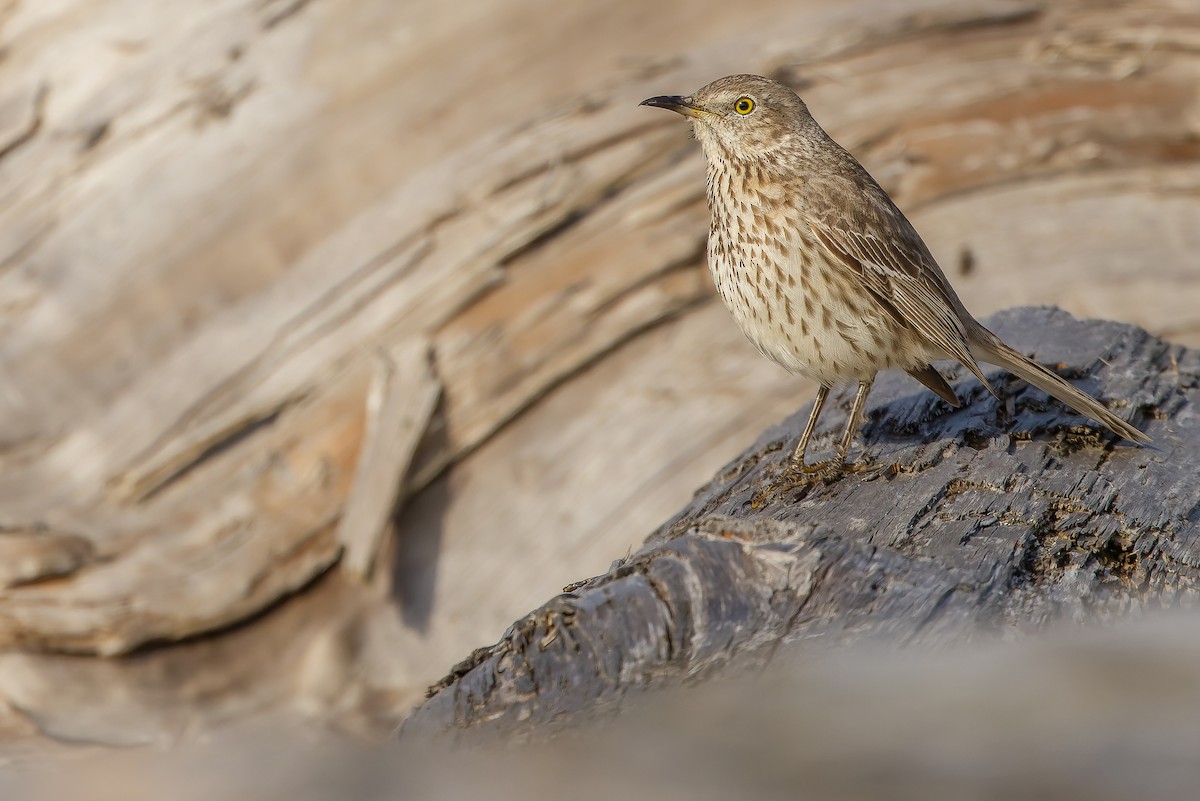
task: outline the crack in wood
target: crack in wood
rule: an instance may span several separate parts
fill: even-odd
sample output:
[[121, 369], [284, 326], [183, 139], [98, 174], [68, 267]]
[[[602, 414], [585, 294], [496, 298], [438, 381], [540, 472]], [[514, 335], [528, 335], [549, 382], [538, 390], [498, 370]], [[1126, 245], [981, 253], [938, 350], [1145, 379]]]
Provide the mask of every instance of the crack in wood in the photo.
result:
[[[135, 466], [127, 469], [110, 481], [110, 487], [119, 497], [134, 501], [145, 500], [202, 463], [224, 451], [226, 446], [277, 421], [283, 412], [308, 398], [314, 390], [313, 385], [302, 385], [262, 406], [241, 409], [233, 418], [225, 415], [250, 384], [265, 382], [270, 371], [280, 369], [292, 358], [351, 318], [382, 286], [363, 289], [361, 285], [392, 259], [410, 249], [406, 262], [385, 278], [389, 286], [399, 280], [432, 252], [431, 241], [425, 237], [414, 237], [395, 243], [340, 281], [326, 293], [283, 324], [259, 354], [193, 402], [140, 453], [130, 462]], [[164, 450], [173, 439], [184, 436], [189, 428], [193, 431], [186, 441], [168, 450]], [[348, 297], [352, 300], [338, 313], [328, 312]]]
[[42, 83], [33, 95], [29, 116], [24, 125], [11, 134], [8, 140], [0, 143], [0, 160], [4, 159], [31, 141], [40, 131], [43, 125], [45, 104], [48, 96], [50, 88], [48, 84]]
[[[262, 23], [262, 30], [271, 30], [283, 22], [293, 17], [303, 10], [310, 4], [311, 0], [262, 0], [259, 8], [267, 11]], [[272, 10], [272, 6], [279, 7]]]

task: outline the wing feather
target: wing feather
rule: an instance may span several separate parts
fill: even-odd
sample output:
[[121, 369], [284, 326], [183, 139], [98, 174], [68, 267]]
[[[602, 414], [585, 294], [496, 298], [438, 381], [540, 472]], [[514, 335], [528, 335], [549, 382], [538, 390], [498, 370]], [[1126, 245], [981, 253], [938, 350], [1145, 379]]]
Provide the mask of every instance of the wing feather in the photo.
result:
[[843, 266], [855, 275], [878, 297], [892, 307], [891, 311], [950, 357], [962, 362], [991, 392], [991, 388], [970, 351], [966, 327], [959, 313], [961, 305], [917, 233], [889, 201], [885, 206], [868, 209], [874, 213], [860, 215], [858, 230], [848, 230], [845, 225], [830, 224], [829, 219], [811, 218], [807, 221], [815, 239], [833, 258], [833, 262]]

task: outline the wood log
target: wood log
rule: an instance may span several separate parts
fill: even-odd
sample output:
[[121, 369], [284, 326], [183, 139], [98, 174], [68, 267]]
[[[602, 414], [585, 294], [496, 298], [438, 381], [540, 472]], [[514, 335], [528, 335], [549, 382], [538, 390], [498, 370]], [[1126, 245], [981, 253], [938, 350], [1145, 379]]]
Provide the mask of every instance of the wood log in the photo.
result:
[[[885, 375], [874, 388], [853, 469], [835, 481], [816, 480], [796, 489], [772, 489], [807, 416], [804, 411], [768, 431], [632, 555], [603, 575], [580, 583], [517, 622], [497, 645], [479, 650], [431, 690], [431, 697], [404, 725], [405, 736], [477, 730], [503, 734], [544, 732], [618, 707], [631, 690], [662, 686], [774, 659], [779, 652], [864, 640], [899, 644], [956, 642], [989, 633], [1022, 633], [1055, 621], [1117, 618], [1146, 608], [1192, 606], [1200, 597], [1200, 478], [1191, 455], [1200, 452], [1200, 423], [1191, 411], [1200, 395], [1200, 352], [1164, 342], [1131, 325], [1076, 319], [1050, 308], [1024, 308], [995, 316], [988, 325], [1015, 347], [1050, 365], [1144, 428], [1156, 443], [1147, 449], [1116, 441], [1102, 429], [995, 367], [985, 372], [1004, 399], [993, 398], [960, 367], [955, 378], [965, 405], [957, 410], [905, 377]], [[842, 421], [826, 415], [813, 442], [818, 451], [832, 448]], [[843, 393], [833, 407], [845, 409], [851, 393]]]
[[[747, 70], [780, 76], [800, 89], [819, 120], [878, 176], [913, 219], [974, 313], [1025, 303], [1054, 303], [1082, 316], [1130, 320], [1183, 343], [1200, 344], [1198, 51], [1200, 18], [1180, 1], [814, 0], [678, 3], [495, 0], [462, 14], [460, 4], [379, 0], [230, 0], [186, 5], [95, 0], [0, 0], [0, 549], [0, 646], [0, 728], [96, 742], [164, 742], [238, 711], [291, 702], [376, 732], [392, 728], [445, 666], [580, 575], [597, 573], [678, 508], [717, 469], [812, 391], [756, 355], [715, 300], [700, 256], [706, 226], [701, 159], [684, 126], [636, 107], [648, 95], [691, 90], [722, 74]], [[338, 531], [371, 444], [367, 410], [377, 353], [431, 344], [441, 398], [417, 449], [383, 586], [361, 587], [330, 568], [344, 552]], [[61, 657], [62, 652], [131, 655], [111, 662]]]
[[[636, 108], [645, 95], [690, 90], [726, 71], [775, 73], [800, 88], [821, 121], [886, 183], [951, 271], [973, 311], [1024, 302], [1058, 302], [1077, 312], [1133, 320], [1176, 337], [1195, 337], [1197, 287], [1190, 270], [1197, 240], [1195, 17], [1169, 2], [1047, 5], [1018, 0], [707, 3], [703, 12], [664, 9], [649, 19], [638, 2], [562, 9], [547, 0], [499, 2], [468, 18], [435, 3], [416, 15], [379, 0], [302, 3], [239, 0], [182, 14], [163, 5], [73, 0], [56, 4], [9, 2], [0, 11], [0, 333], [0, 528], [68, 535], [8, 542], [23, 567], [0, 608], [0, 642], [58, 651], [124, 653], [150, 641], [183, 639], [245, 619], [322, 574], [341, 554], [334, 532], [357, 480], [374, 352], [432, 342], [442, 399], [413, 458], [399, 579], [413, 596], [437, 565], [417, 564], [434, 537], [459, 586], [487, 586], [490, 595], [462, 591], [423, 600], [429, 646], [445, 659], [546, 594], [552, 575], [595, 569], [678, 505], [694, 485], [808, 389], [757, 359], [715, 306], [701, 256], [706, 219], [700, 158], [682, 125]], [[512, 542], [503, 567], [474, 540], [501, 507]], [[544, 524], [566, 528], [559, 546], [523, 562]], [[445, 105], [414, 125], [433, 85]]]
[[419, 340], [394, 351], [379, 354], [372, 386], [367, 402], [367, 423], [364, 434], [364, 446], [355, 471], [355, 481], [338, 525], [338, 539], [343, 544], [342, 568], [361, 579], [369, 579], [396, 512], [406, 493], [406, 476], [418, 444], [433, 414], [440, 387], [430, 365], [428, 343]]

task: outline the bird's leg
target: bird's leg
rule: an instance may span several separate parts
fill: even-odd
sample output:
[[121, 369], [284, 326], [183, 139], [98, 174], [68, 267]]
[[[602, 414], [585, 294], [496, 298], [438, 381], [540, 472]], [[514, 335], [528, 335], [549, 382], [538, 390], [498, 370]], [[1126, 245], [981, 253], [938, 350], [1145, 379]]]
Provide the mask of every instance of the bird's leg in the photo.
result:
[[843, 433], [836, 456], [824, 465], [830, 475], [836, 475], [841, 472], [852, 443], [853, 438], [858, 428], [867, 398], [873, 385], [874, 377], [859, 382], [854, 400]]
[[859, 383], [857, 391], [836, 456], [828, 460], [809, 465], [804, 462], [807, 447], [819, 416], [830, 392], [830, 386], [819, 387], [809, 418], [789, 464], [783, 475], [754, 496], [751, 504], [758, 509], [776, 492], [808, 485], [823, 478], [827, 480], [835, 477], [841, 473], [854, 435], [873, 382], [873, 378]]
[[792, 455], [790, 465], [792, 470], [803, 472], [805, 468], [804, 461], [807, 447], [830, 390], [829, 386], [822, 385], [818, 389], [809, 417], [799, 441]]
[[787, 490], [812, 483], [816, 477], [812, 474], [820, 472], [824, 463], [809, 467], [804, 464], [807, 447], [831, 388], [822, 384], [818, 389], [810, 414], [800, 439], [791, 457], [789, 464], [782, 474], [757, 493], [752, 501], [752, 506], [757, 509], [761, 507], [774, 493]]

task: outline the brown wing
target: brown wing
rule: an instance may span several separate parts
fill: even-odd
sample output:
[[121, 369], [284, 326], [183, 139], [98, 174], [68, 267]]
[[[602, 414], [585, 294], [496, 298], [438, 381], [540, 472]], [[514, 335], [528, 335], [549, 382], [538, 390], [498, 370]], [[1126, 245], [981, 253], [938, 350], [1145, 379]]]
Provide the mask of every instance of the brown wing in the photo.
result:
[[869, 184], [856, 181], [849, 186], [839, 186], [836, 193], [815, 192], [819, 201], [820, 195], [844, 198], [850, 193], [856, 202], [854, 208], [823, 209], [817, 204], [810, 204], [809, 226], [815, 238], [834, 258], [834, 262], [843, 266], [857, 277], [902, 320], [951, 357], [962, 363], [992, 392], [969, 349], [966, 326], [960, 314], [968, 316], [917, 233], [876, 183], [864, 171], [860, 174]]

